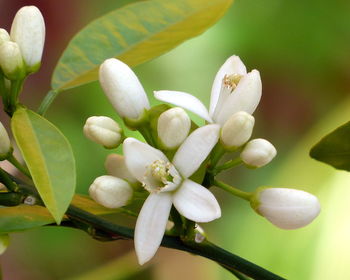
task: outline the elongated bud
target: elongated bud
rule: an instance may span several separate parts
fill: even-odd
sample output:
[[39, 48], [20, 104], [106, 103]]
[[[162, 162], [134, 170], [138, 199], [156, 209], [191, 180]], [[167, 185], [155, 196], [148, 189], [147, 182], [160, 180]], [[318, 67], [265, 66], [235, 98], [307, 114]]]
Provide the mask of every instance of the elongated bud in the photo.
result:
[[267, 188], [263, 187], [257, 189], [251, 201], [252, 208], [259, 214], [263, 216], [276, 226], [283, 229], [295, 229], [303, 227], [312, 222], [318, 215], [320, 211], [320, 205], [318, 199], [313, 195], [304, 191], [294, 189], [280, 188]]
[[221, 141], [225, 148], [229, 150], [234, 150], [239, 147], [245, 144], [251, 137], [255, 121], [254, 117], [244, 111], [240, 111], [232, 115], [225, 123], [221, 131]]
[[7, 132], [2, 123], [0, 121], [0, 160], [5, 159], [12, 151], [11, 143]]
[[274, 146], [268, 141], [264, 139], [255, 139], [248, 142], [246, 146], [244, 148], [240, 156], [244, 163], [250, 167], [255, 168], [261, 167], [267, 164], [276, 156], [277, 152]]
[[41, 58], [42, 56], [45, 38], [45, 25], [43, 17], [41, 13], [37, 7], [33, 6], [25, 6], [20, 9], [16, 14], [13, 21], [10, 34], [12, 40], [18, 44], [22, 53], [23, 58], [27, 68], [28, 73], [36, 72], [40, 68]]
[[99, 72], [99, 81], [107, 97], [115, 109], [122, 118], [127, 118], [133, 120], [139, 120], [150, 107], [148, 99], [144, 90], [141, 84], [136, 76], [129, 66], [117, 59], [112, 58], [106, 60], [101, 64]]
[[5, 42], [6, 42], [10, 41], [10, 37], [8, 33], [5, 29], [0, 28], [0, 45], [1, 45]]
[[13, 80], [20, 79], [24, 77], [24, 66], [22, 57], [21, 52], [18, 45], [15, 42], [7, 41], [0, 45], [0, 65], [2, 69], [3, 72], [8, 79]]
[[112, 119], [108, 117], [102, 116], [94, 116], [87, 119], [83, 129], [85, 136], [91, 140], [95, 142], [104, 146], [105, 148], [110, 149], [117, 148], [122, 141], [122, 130], [116, 122]]
[[125, 157], [121, 155], [117, 154], [111, 154], [107, 156], [105, 163], [105, 167], [107, 171], [108, 175], [111, 175], [115, 177], [121, 178], [133, 184], [134, 183], [138, 182], [136, 178], [132, 175], [131, 174], [127, 168], [125, 161]]
[[179, 107], [175, 107], [164, 112], [159, 116], [157, 127], [158, 136], [164, 148], [169, 149], [175, 149], [181, 145], [188, 135], [191, 127], [191, 121], [188, 115], [183, 109]]
[[106, 175], [97, 177], [89, 189], [89, 193], [92, 198], [98, 203], [105, 207], [110, 208], [119, 208], [124, 206], [128, 204], [131, 199], [133, 194], [133, 190], [129, 184], [125, 181], [119, 178], [111, 176]]

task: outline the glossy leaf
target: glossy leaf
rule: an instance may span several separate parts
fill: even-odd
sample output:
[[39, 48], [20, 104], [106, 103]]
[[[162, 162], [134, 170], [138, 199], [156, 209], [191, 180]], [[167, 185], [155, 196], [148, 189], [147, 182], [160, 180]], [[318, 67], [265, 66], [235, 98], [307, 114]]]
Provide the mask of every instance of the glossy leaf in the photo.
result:
[[24, 159], [32, 176], [34, 184], [38, 191], [45, 205], [56, 221], [59, 224], [73, 197], [75, 189], [76, 179], [75, 162], [71, 146], [63, 134], [52, 124], [47, 120], [32, 111], [22, 108], [15, 111], [11, 121], [12, 131]]
[[213, 0], [209, 1], [199, 0], [174, 0], [170, 1], [158, 0], [149, 0], [128, 5], [107, 14], [90, 23], [73, 38], [64, 52], [55, 69], [52, 80], [52, 88], [56, 91], [60, 91], [97, 80], [99, 65], [107, 58], [116, 57], [131, 66], [135, 66], [158, 56], [170, 50], [189, 38], [199, 35], [221, 18], [234, 0]]
[[350, 122], [349, 122], [339, 127], [329, 134], [322, 138], [320, 142], [315, 145], [310, 152], [310, 156], [315, 159], [321, 161], [330, 165], [338, 169], [350, 171]]
[[[11, 207], [0, 207], [0, 234], [3, 234], [11, 232], [21, 231], [55, 223], [55, 220], [45, 207], [34, 205], [36, 206], [23, 205]], [[118, 209], [109, 209], [102, 206], [98, 204], [91, 199], [87, 196], [81, 195], [75, 195], [72, 201], [73, 205], [83, 210], [95, 215], [103, 215], [122, 212], [124, 210]], [[65, 215], [62, 220], [66, 220], [67, 218]]]

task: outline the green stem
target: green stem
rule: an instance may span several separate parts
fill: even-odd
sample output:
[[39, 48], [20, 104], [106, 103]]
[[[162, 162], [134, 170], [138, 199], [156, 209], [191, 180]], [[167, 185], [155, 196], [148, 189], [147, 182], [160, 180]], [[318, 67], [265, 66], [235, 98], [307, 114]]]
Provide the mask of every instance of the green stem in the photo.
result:
[[46, 95], [42, 101], [37, 111], [38, 114], [43, 115], [44, 115], [49, 107], [57, 96], [59, 92], [59, 91], [54, 90], [50, 90]]
[[[0, 94], [4, 100], [4, 98], [6, 98], [7, 95], [6, 90], [5, 82], [5, 78], [3, 74], [1, 68], [0, 71]], [[2, 102], [6, 103], [4, 101]]]
[[[280, 277], [265, 269], [238, 256], [231, 253], [207, 241], [200, 243], [188, 240], [183, 241], [180, 237], [165, 235], [160, 246], [184, 251], [210, 259], [218, 263], [231, 272], [236, 271], [244, 274], [254, 279], [269, 280], [284, 280], [284, 278]], [[66, 213], [70, 220], [62, 224], [85, 231], [87, 232], [96, 239], [106, 241], [111, 241], [121, 239], [133, 239], [134, 235], [134, 231], [133, 229], [118, 225], [98, 216], [92, 214], [72, 205], [68, 209]], [[24, 192], [34, 187], [21, 183], [17, 178], [16, 181]], [[37, 193], [35, 196], [39, 197]]]
[[[205, 257], [219, 263], [221, 265], [232, 272], [232, 270], [238, 271], [254, 279], [275, 280], [283, 280], [284, 278], [278, 276], [252, 263], [217, 246], [207, 241], [200, 243], [191, 242], [185, 243], [178, 237], [164, 235], [161, 245], [164, 247], [176, 249], [184, 251]], [[134, 230], [132, 229], [114, 224], [102, 218], [87, 212], [74, 206], [70, 206], [67, 212], [68, 217], [88, 224], [94, 227], [97, 230], [93, 231], [89, 230], [89, 232], [100, 233], [102, 234], [105, 241], [109, 234], [109, 240], [126, 239], [133, 239], [134, 234]], [[93, 237], [99, 239], [98, 235]]]
[[238, 166], [242, 164], [244, 162], [240, 159], [242, 158], [235, 158], [237, 159], [233, 159], [221, 165], [214, 168], [213, 173], [216, 174], [220, 173], [222, 171]]
[[31, 178], [30, 172], [29, 171], [27, 167], [22, 165], [14, 156], [12, 153], [7, 159], [8, 161], [24, 174], [29, 178]]
[[19, 189], [18, 188], [17, 184], [14, 182], [12, 180], [9, 176], [4, 170], [0, 168], [0, 182], [4, 184], [9, 191], [14, 192], [18, 192]]
[[212, 154], [210, 164], [210, 169], [214, 169], [221, 158], [225, 153], [226, 152], [222, 145], [219, 142], [214, 148], [212, 152]]
[[252, 195], [252, 193], [248, 193], [240, 190], [234, 187], [223, 182], [219, 181], [215, 179], [214, 180], [213, 184], [218, 187], [234, 195], [244, 199], [248, 201], [250, 201], [250, 199]]

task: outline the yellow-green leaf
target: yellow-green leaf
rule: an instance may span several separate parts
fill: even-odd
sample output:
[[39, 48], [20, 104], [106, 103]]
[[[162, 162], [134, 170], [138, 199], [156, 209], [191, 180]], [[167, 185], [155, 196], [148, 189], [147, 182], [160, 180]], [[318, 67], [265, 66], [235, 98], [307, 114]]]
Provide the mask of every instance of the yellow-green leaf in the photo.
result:
[[131, 66], [140, 64], [158, 56], [170, 50], [189, 38], [199, 35], [221, 18], [234, 0], [174, 0], [170, 1], [158, 0], [150, 0], [131, 4], [111, 12], [90, 23], [73, 38], [64, 52], [55, 69], [52, 80], [52, 88], [56, 91], [60, 91], [97, 80], [99, 65], [107, 58], [116, 57]]
[[2, 255], [6, 250], [9, 244], [9, 238], [8, 234], [1, 234], [0, 237], [0, 255]]
[[[45, 207], [40, 206], [36, 205], [32, 206], [23, 204], [18, 206], [10, 207], [0, 207], [0, 236], [7, 233], [21, 231], [55, 223], [55, 220]], [[88, 197], [81, 195], [75, 195], [71, 204], [83, 210], [95, 215], [103, 215], [116, 213], [123, 212], [123, 209], [109, 209], [102, 206], [98, 204]], [[67, 216], [63, 216], [63, 220], [67, 220]]]
[[65, 137], [54, 125], [44, 118], [33, 112], [24, 108], [20, 108], [15, 112], [11, 121], [12, 131], [18, 146], [28, 167], [34, 183], [45, 205], [56, 221], [59, 224], [73, 197], [75, 190], [76, 179], [75, 162], [71, 146]]

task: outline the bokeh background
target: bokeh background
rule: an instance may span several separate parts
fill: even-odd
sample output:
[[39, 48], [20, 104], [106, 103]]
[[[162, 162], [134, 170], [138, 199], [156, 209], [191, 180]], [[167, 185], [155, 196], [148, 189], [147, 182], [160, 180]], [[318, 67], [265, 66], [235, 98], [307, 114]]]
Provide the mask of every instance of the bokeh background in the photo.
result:
[[[252, 190], [262, 185], [298, 188], [314, 193], [319, 197], [322, 205], [321, 215], [308, 227], [292, 231], [286, 231], [276, 228], [252, 211], [246, 202], [227, 195], [220, 190], [214, 190], [222, 207], [222, 219], [203, 226], [213, 242], [288, 279], [308, 280], [349, 279], [350, 275], [350, 202], [350, 177], [348, 173], [339, 171], [309, 158], [308, 151], [322, 136], [350, 119], [350, 102], [348, 97], [350, 90], [350, 2], [342, 0], [326, 1], [236, 0], [225, 16], [212, 28], [200, 36], [186, 42], [174, 50], [152, 61], [139, 66], [134, 69], [151, 97], [153, 90], [168, 89], [190, 92], [208, 104], [211, 85], [217, 70], [228, 56], [238, 54], [249, 69], [255, 68], [260, 71], [263, 83], [263, 98], [255, 114], [256, 122], [254, 136], [268, 139], [277, 147], [278, 155], [271, 164], [258, 170], [248, 170], [243, 167], [222, 174], [222, 180], [246, 190]], [[161, 249], [154, 260], [149, 264], [141, 268], [137, 266], [132, 241], [120, 241], [104, 243], [93, 240], [86, 234], [76, 230], [54, 227], [46, 227], [11, 235], [11, 244], [6, 253], [0, 257], [4, 279], [97, 279], [101, 280], [124, 279], [188, 280], [233, 279], [231, 275], [214, 263], [203, 258], [168, 249]], [[22, 5], [37, 5], [44, 15], [47, 26], [47, 37], [42, 67], [39, 73], [29, 78], [21, 98], [31, 109], [36, 109], [43, 97], [50, 88], [50, 77], [57, 61], [71, 37], [91, 20], [111, 10], [134, 1], [120, 0], [70, 0], [52, 1], [0, 0], [0, 26], [9, 29], [13, 16]], [[117, 115], [106, 99], [97, 82], [62, 93], [47, 113], [47, 117], [65, 133], [72, 144], [77, 161], [78, 175], [78, 193], [85, 193], [95, 177], [105, 174], [103, 163], [108, 152], [84, 138], [82, 128], [87, 117], [93, 115], [106, 115], [117, 119]], [[2, 114], [1, 121], [8, 124], [8, 117]]]

